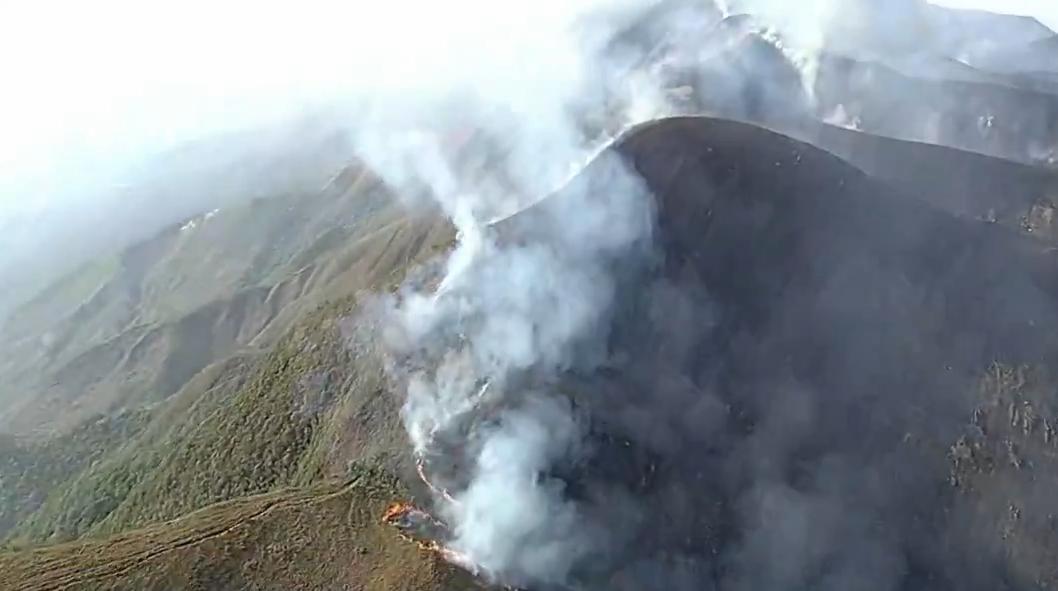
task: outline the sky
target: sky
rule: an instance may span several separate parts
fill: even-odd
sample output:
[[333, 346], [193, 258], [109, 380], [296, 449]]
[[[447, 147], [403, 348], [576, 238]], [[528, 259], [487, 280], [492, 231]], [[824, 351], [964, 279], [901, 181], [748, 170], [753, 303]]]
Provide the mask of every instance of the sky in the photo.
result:
[[[341, 39], [355, 31], [357, 20], [349, 9], [339, 12], [308, 2], [167, 2], [116, 0], [71, 1], [41, 0], [30, 2], [0, 2], [0, 72], [5, 72], [4, 92], [0, 94], [0, 177], [32, 183], [46, 177], [60, 165], [71, 175], [88, 174], [145, 150], [163, 148], [207, 132], [221, 131], [265, 120], [302, 101], [327, 94], [342, 76], [330, 71], [343, 63]], [[5, 187], [0, 180], [0, 200]]]
[[34, 192], [23, 187], [48, 188], [62, 167], [61, 183], [102, 175], [119, 162], [203, 135], [275, 120], [319, 102], [348, 96], [364, 88], [411, 92], [412, 84], [429, 85], [434, 75], [450, 80], [466, 52], [477, 50], [461, 40], [494, 39], [495, 53], [514, 52], [520, 36], [531, 35], [534, 20], [550, 23], [595, 0], [544, 0], [513, 12], [490, 0], [450, 0], [445, 3], [421, 0], [181, 0], [35, 0], [31, 2], [0, 2], [0, 66], [4, 86], [0, 101], [0, 209], [34, 206]]
[[[349, 0], [338, 2], [323, 0], [187, 0], [180, 2], [157, 0], [36, 0], [32, 2], [0, 2], [0, 69], [5, 80], [0, 98], [0, 215], [6, 210], [37, 207], [51, 189], [99, 176], [140, 153], [160, 150], [208, 132], [223, 131], [277, 118], [323, 97], [338, 96], [354, 87], [400, 86], [410, 80], [451, 67], [459, 58], [458, 38], [482, 38], [473, 22], [503, 23], [503, 3], [484, 0], [386, 0]], [[1058, 31], [1058, 0], [937, 0], [939, 4], [1033, 15]], [[548, 10], [569, 10], [560, 2], [540, 1], [538, 17], [548, 19]], [[459, 18], [470, 11], [490, 13], [480, 19]], [[527, 31], [526, 23], [513, 23], [506, 31]], [[432, 46], [444, 46], [444, 51], [431, 51]], [[385, 59], [388, 68], [377, 67]]]

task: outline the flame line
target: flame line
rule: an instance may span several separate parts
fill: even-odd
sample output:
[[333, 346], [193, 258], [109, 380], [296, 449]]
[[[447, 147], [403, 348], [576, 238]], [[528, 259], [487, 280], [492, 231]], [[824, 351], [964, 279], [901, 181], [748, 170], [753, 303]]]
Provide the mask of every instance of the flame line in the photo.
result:
[[397, 528], [397, 534], [401, 539], [414, 544], [422, 550], [436, 554], [446, 561], [466, 570], [475, 576], [480, 575], [480, 569], [474, 561], [466, 554], [445, 546], [436, 540], [420, 540], [404, 532], [397, 524], [398, 520], [413, 513], [418, 514], [432, 522], [436, 525], [444, 527], [444, 523], [434, 517], [428, 513], [407, 503], [398, 502], [390, 506], [383, 515], [382, 522]]
[[460, 504], [446, 489], [435, 486], [426, 475], [425, 470], [425, 461], [421, 456], [416, 459], [416, 470], [422, 482], [437, 496], [449, 503], [456, 506]]

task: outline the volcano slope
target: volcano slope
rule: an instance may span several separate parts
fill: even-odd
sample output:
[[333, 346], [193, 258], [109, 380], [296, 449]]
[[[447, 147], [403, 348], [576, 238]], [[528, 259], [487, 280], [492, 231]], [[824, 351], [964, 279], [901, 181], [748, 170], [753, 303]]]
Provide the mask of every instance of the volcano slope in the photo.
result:
[[[601, 535], [599, 552], [580, 566], [575, 587], [606, 589], [999, 589], [1055, 588], [1055, 502], [1048, 493], [1056, 483], [1053, 394], [1044, 394], [1058, 348], [1058, 280], [1053, 249], [996, 224], [953, 216], [856, 169], [828, 153], [754, 126], [701, 118], [676, 118], [648, 124], [630, 133], [614, 148], [645, 181], [657, 201], [656, 263], [644, 269], [627, 261], [614, 271], [624, 284], [609, 330], [610, 365], [602, 370], [568, 373], [561, 389], [573, 397], [578, 415], [590, 433], [587, 453], [554, 470]], [[535, 231], [563, 198], [560, 193], [500, 228], [513, 236]]]
[[[601, 370], [568, 372], [555, 390], [571, 397], [587, 432], [586, 453], [552, 469], [596, 530], [607, 533], [576, 568], [571, 587], [587, 589], [1021, 589], [1058, 587], [1053, 491], [1057, 472], [1053, 367], [1058, 345], [1058, 275], [1050, 246], [1007, 228], [942, 211], [912, 185], [899, 190], [818, 149], [751, 125], [701, 118], [675, 118], [632, 129], [613, 149], [641, 176], [656, 200], [655, 255], [647, 261], [623, 261], [614, 271], [622, 286], [606, 335], [610, 362]], [[464, 578], [380, 527], [378, 512], [408, 492], [376, 469], [346, 486], [283, 478], [253, 487], [209, 486], [209, 495], [186, 495], [182, 483], [211, 482], [266, 455], [273, 470], [300, 472], [301, 453], [274, 453], [261, 437], [240, 437], [241, 411], [267, 414], [268, 423], [291, 424], [290, 385], [330, 363], [349, 364], [348, 355], [317, 355], [300, 362], [306, 351], [331, 350], [318, 331], [297, 330], [296, 343], [261, 362], [262, 375], [280, 372], [274, 388], [241, 387], [217, 395], [232, 404], [209, 405], [209, 424], [225, 425], [222, 436], [200, 428], [176, 448], [197, 461], [167, 461], [123, 512], [79, 541], [0, 556], [0, 589], [292, 589], [395, 588], [434, 590], [468, 588]], [[389, 399], [381, 384], [360, 387], [351, 379], [333, 416], [385, 443], [384, 455], [399, 454], [404, 443], [393, 411], [384, 424], [369, 424], [356, 409]], [[497, 227], [515, 239], [561, 208], [562, 192]], [[346, 445], [330, 439], [347, 429], [294, 425], [310, 435], [312, 451]], [[194, 511], [199, 497], [216, 504], [179, 518], [172, 507]], [[356, 316], [341, 307], [324, 324]], [[164, 511], [142, 509], [169, 495]], [[239, 441], [238, 455], [224, 459], [230, 441]], [[334, 478], [336, 470], [314, 470], [315, 479]], [[78, 515], [59, 500], [53, 513]], [[917, 186], [941, 190], [942, 177]], [[593, 163], [581, 177], [590, 180], [601, 165]], [[340, 458], [356, 461], [362, 444]], [[116, 522], [138, 528], [117, 533]]]

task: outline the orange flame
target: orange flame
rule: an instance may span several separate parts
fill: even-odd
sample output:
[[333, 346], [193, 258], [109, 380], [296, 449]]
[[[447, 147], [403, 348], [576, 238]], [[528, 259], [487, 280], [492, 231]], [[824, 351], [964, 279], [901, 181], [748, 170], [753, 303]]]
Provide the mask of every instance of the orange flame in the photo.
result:
[[[406, 533], [398, 530], [398, 535], [405, 541], [413, 543], [421, 549], [438, 555], [443, 559], [448, 562], [461, 567], [473, 574], [477, 574], [478, 570], [473, 561], [465, 554], [447, 547], [435, 540], [425, 540], [417, 539]], [[394, 502], [383, 514], [382, 521], [390, 525], [413, 512], [421, 513], [426, 518], [437, 522], [436, 518], [406, 502]]]
[[391, 523], [403, 516], [414, 508], [408, 503], [400, 502], [395, 502], [386, 511], [383, 516], [382, 521], [386, 523]]
[[[417, 539], [398, 528], [398, 535], [404, 540], [415, 544], [421, 549], [436, 554], [446, 561], [462, 568], [476, 575], [480, 573], [476, 564], [465, 554], [447, 547], [435, 540], [425, 540]], [[382, 518], [382, 522], [392, 525], [413, 513], [418, 514], [434, 523], [444, 527], [443, 523], [431, 515], [407, 502], [395, 502], [387, 508]], [[444, 489], [434, 485], [426, 474], [425, 460], [419, 456], [416, 460], [416, 470], [419, 477], [434, 495], [453, 505], [459, 505], [458, 501]]]

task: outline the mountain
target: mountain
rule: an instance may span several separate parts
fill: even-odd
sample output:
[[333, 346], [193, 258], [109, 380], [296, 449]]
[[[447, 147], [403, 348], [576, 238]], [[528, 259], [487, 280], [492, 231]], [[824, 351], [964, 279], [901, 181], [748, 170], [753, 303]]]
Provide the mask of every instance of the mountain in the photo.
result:
[[[0, 443], [16, 462], [5, 464], [0, 479], [5, 504], [0, 524], [7, 533], [34, 543], [68, 539], [105, 527], [114, 532], [160, 517], [170, 519], [211, 502], [267, 490], [281, 483], [308, 482], [324, 474], [344, 474], [343, 454], [379, 461], [397, 456], [401, 434], [395, 423], [395, 401], [379, 396], [381, 362], [373, 357], [355, 360], [372, 349], [349, 352], [339, 322], [361, 292], [383, 291], [396, 284], [411, 263], [435, 257], [452, 239], [450, 228], [435, 217], [407, 217], [375, 178], [354, 165], [319, 193], [300, 198], [272, 199], [198, 218], [127, 250], [95, 289], [72, 290], [66, 280], [29, 303], [8, 330], [23, 337], [10, 351], [5, 393], [12, 402], [4, 416], [10, 431]], [[246, 473], [209, 474], [237, 458], [240, 444], [248, 455]], [[370, 423], [360, 432], [352, 432], [351, 413]], [[42, 343], [40, 333], [62, 335]], [[252, 424], [256, 437], [241, 435]], [[94, 267], [81, 271], [97, 278]]]
[[115, 255], [135, 244], [149, 240], [168, 227], [215, 209], [236, 207], [252, 200], [304, 193], [307, 188], [318, 189], [352, 160], [352, 151], [347, 133], [334, 124], [335, 113], [296, 118], [273, 126], [235, 131], [181, 144], [141, 159], [116, 164], [87, 181], [62, 169], [54, 170], [50, 181], [58, 187], [29, 185], [16, 191], [40, 205], [0, 216], [3, 246], [0, 252], [0, 268], [10, 289], [0, 296], [0, 323], [20, 305], [63, 276], [108, 255]]
[[79, 269], [26, 303], [4, 324], [4, 361], [0, 368], [5, 383], [0, 394], [7, 402], [0, 424], [22, 432], [73, 424], [94, 413], [165, 399], [205, 366], [244, 347], [266, 346], [285, 325], [319, 295], [335, 289], [350, 289], [364, 279], [356, 273], [376, 252], [378, 242], [399, 226], [398, 208], [386, 189], [360, 165], [346, 167], [322, 189], [306, 195], [270, 198], [196, 216], [124, 251]]
[[[674, 109], [679, 113], [707, 113], [754, 122], [792, 133], [798, 120], [811, 119], [857, 129], [871, 134], [954, 147], [1031, 164], [1054, 165], [1058, 89], [1044, 64], [1058, 63], [1048, 53], [1055, 35], [1033, 19], [931, 8], [919, 16], [921, 33], [895, 16], [900, 10], [886, 6], [882, 12], [896, 20], [888, 25], [898, 30], [886, 41], [873, 28], [869, 35], [839, 19], [823, 28], [823, 42], [805, 43], [802, 32], [783, 30], [786, 25], [755, 14], [733, 14], [722, 18], [707, 6], [675, 1], [664, 3], [617, 37], [611, 52], [619, 56], [630, 52], [642, 57], [630, 68], [648, 72], [673, 92]], [[1003, 69], [964, 57], [971, 47], [999, 62], [1025, 64], [1021, 70]], [[913, 43], [892, 45], [894, 38], [913, 34]]]
[[[610, 343], [617, 363], [599, 374], [566, 376], [563, 390], [575, 397], [598, 439], [595, 455], [565, 476], [573, 490], [634, 491], [640, 511], [604, 516], [616, 540], [652, 540], [627, 547], [583, 572], [584, 581], [606, 580], [610, 588], [641, 588], [649, 576], [703, 577], [721, 585], [849, 582], [864, 572], [893, 578], [899, 588], [1023, 588], [1027, 581], [1051, 581], [1046, 502], [1039, 492], [1050, 480], [1052, 402], [1042, 395], [1051, 383], [1044, 368], [1054, 351], [1056, 282], [1050, 244], [1011, 227], [973, 218], [975, 203], [934, 201], [933, 193], [961, 194], [948, 175], [914, 175], [902, 188], [811, 146], [751, 125], [712, 119], [677, 118], [633, 130], [613, 148], [642, 175], [656, 197], [661, 265], [629, 284]], [[402, 430], [370, 338], [357, 337], [357, 296], [347, 288], [346, 295], [301, 316], [266, 351], [247, 351], [209, 367], [171, 396], [100, 435], [76, 429], [46, 443], [18, 440], [21, 499], [39, 500], [17, 513], [10, 540], [17, 546], [86, 539], [2, 558], [24, 589], [89, 568], [75, 555], [90, 555], [115, 576], [113, 585], [188, 585], [221, 579], [240, 589], [262, 584], [233, 575], [230, 550], [214, 549], [212, 531], [222, 523], [252, 556], [279, 550], [263, 529], [284, 526], [294, 506], [327, 504], [349, 479], [374, 483], [376, 471], [407, 475]], [[416, 260], [426, 260], [452, 239], [445, 223], [398, 219], [375, 243], [371, 277], [363, 286], [385, 290]], [[345, 577], [318, 569], [342, 544], [333, 541], [273, 560], [286, 576]], [[1036, 169], [940, 147], [915, 145], [920, 159], [966, 159], [1031, 179]], [[787, 521], [759, 521], [768, 506], [818, 524], [817, 551], [792, 552], [802, 539]], [[879, 176], [899, 166], [908, 144], [869, 137]], [[349, 543], [384, 561], [413, 547], [393, 540]], [[516, 234], [562, 193], [505, 222], [500, 230]], [[367, 525], [371, 511], [409, 494], [397, 489], [363, 505]], [[22, 467], [68, 457], [66, 467], [49, 476]], [[245, 520], [264, 499], [278, 499], [274, 517]], [[789, 553], [793, 571], [768, 565], [775, 555]], [[1002, 427], [1006, 405], [1015, 408], [1017, 431]], [[144, 569], [124, 570], [131, 552], [144, 557]], [[862, 134], [836, 129], [853, 147]], [[423, 581], [410, 589], [458, 588]], [[348, 533], [357, 541], [395, 534]], [[191, 570], [183, 557], [200, 548]], [[1012, 444], [1019, 466], [1004, 459]], [[108, 588], [87, 578], [81, 588]], [[44, 559], [55, 569], [34, 567]]]
[[[658, 267], [626, 277], [609, 343], [614, 362], [588, 375], [574, 371], [563, 385], [593, 435], [587, 456], [559, 477], [578, 500], [589, 531], [600, 530], [605, 550], [580, 564], [575, 587], [607, 589], [680, 588], [688, 581], [720, 588], [775, 588], [1016, 589], [1054, 586], [1055, 535], [1049, 524], [1055, 505], [1045, 498], [1056, 477], [1051, 430], [1057, 408], [1042, 392], [1052, 382], [1045, 369], [1020, 379], [1021, 366], [1043, 368], [1058, 350], [1058, 286], [1053, 247], [1002, 226], [955, 215], [931, 206], [928, 195], [914, 196], [808, 145], [747, 124], [697, 118], [676, 118], [643, 125], [615, 147], [643, 178], [654, 195], [657, 214]], [[561, 192], [500, 229], [514, 236], [535, 231], [561, 204]]]
[[[1056, 95], [1046, 70], [1007, 71], [985, 64], [996, 44], [1046, 54], [1052, 37], [1034, 20], [965, 12], [914, 13], [940, 29], [928, 52], [836, 44], [808, 54], [755, 15], [723, 15], [710, 4], [669, 0], [634, 21], [605, 49], [613, 67], [662, 81], [680, 115], [644, 123], [623, 133], [564, 188], [489, 228], [505, 245], [548, 240], [557, 216], [586, 214], [563, 205], [570, 195], [605, 179], [616, 160], [639, 175], [650, 195], [654, 223], [650, 256], [607, 261], [618, 288], [590, 371], [571, 360], [545, 390], [567, 405], [584, 437], [578, 454], [536, 474], [575, 504], [592, 548], [575, 554], [571, 580], [529, 587], [535, 591], [650, 589], [1058, 589], [1055, 489], [1058, 410], [1056, 403], [1058, 175], [1051, 163]], [[399, 589], [437, 591], [488, 588], [490, 584], [441, 559], [443, 540], [410, 536], [382, 516], [397, 501], [431, 511], [434, 494], [417, 474], [379, 331], [380, 296], [408, 282], [425, 285], [456, 240], [453, 226], [432, 208], [409, 209], [382, 179], [351, 154], [345, 137], [323, 122], [306, 135], [244, 135], [229, 151], [208, 142], [169, 153], [172, 176], [138, 178], [137, 210], [72, 239], [63, 269], [17, 296], [0, 335], [0, 589]], [[467, 446], [455, 445], [442, 465], [456, 483], [468, 482]], [[193, 196], [174, 210], [149, 211], [150, 195]], [[978, 48], [975, 61], [956, 52]]]
[[793, 136], [825, 149], [841, 157], [867, 173], [934, 207], [958, 216], [997, 223], [1042, 240], [1053, 242], [1056, 238], [1051, 212], [1058, 197], [1058, 172], [1048, 168], [1036, 167], [966, 151], [949, 149], [931, 144], [899, 140], [865, 134], [833, 125], [809, 123], [792, 132]]

